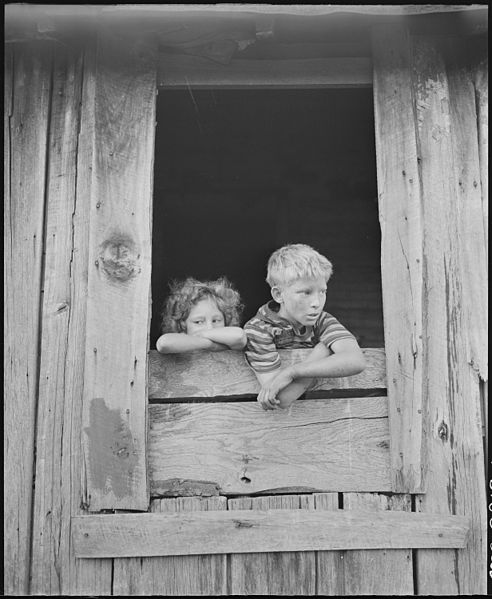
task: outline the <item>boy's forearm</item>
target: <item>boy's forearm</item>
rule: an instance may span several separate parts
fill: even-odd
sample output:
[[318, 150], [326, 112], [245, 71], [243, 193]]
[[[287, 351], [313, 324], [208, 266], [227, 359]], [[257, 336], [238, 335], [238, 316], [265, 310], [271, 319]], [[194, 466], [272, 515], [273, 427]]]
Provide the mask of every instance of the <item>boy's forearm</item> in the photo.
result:
[[351, 376], [360, 373], [365, 368], [365, 361], [362, 351], [357, 351], [336, 353], [320, 359], [303, 361], [288, 367], [295, 381], [305, 378], [326, 377], [336, 377]]

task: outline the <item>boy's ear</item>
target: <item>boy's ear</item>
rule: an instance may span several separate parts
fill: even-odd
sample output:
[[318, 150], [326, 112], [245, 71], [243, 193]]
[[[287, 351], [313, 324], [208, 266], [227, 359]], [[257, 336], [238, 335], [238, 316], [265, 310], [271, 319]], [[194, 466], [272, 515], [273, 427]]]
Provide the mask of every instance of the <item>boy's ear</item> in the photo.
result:
[[275, 286], [271, 288], [271, 294], [273, 299], [278, 303], [282, 303], [282, 293], [280, 289], [277, 287]]

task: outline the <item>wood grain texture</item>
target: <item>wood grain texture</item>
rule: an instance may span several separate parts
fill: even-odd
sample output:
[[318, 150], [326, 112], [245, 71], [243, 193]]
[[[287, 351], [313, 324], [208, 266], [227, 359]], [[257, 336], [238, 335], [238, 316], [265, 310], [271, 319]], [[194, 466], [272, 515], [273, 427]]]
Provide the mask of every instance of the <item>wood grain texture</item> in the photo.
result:
[[178, 481], [191, 487], [190, 480], [216, 486], [222, 494], [246, 494], [292, 487], [297, 489], [326, 491], [337, 490], [390, 490], [389, 472], [387, 398], [370, 397], [347, 399], [309, 400], [295, 403], [290, 410], [264, 411], [257, 402], [153, 405], [149, 407], [150, 426], [148, 460], [153, 494], [175, 494]]
[[107, 30], [98, 42], [97, 67], [95, 85], [95, 105], [94, 150], [90, 204], [87, 321], [84, 392], [85, 503], [91, 511], [106, 509], [148, 509], [145, 455], [146, 433], [146, 365], [148, 342], [150, 288], [152, 183], [155, 116], [155, 69], [153, 48], [133, 37], [117, 38]]
[[[72, 398], [73, 406], [72, 418], [70, 426], [71, 438], [67, 434], [66, 438], [70, 445], [70, 449], [64, 447], [63, 454], [70, 457], [71, 514], [80, 514], [87, 513], [84, 507], [82, 477], [83, 467], [82, 422], [87, 296], [87, 283], [89, 236], [89, 216], [92, 185], [92, 169], [94, 152], [95, 110], [95, 74], [97, 67], [96, 42], [84, 51], [84, 70], [82, 90], [82, 100], [77, 153], [77, 180], [76, 191], [77, 199], [73, 218], [74, 250], [72, 260], [72, 278], [74, 282], [71, 301], [72, 311], [69, 330], [69, 340], [66, 364], [66, 395]], [[82, 595], [110, 595], [112, 591], [111, 585], [113, 565], [112, 560], [101, 559], [79, 560], [75, 559], [71, 534], [70, 535], [70, 579], [64, 579], [62, 585], [64, 592]], [[65, 483], [70, 478], [66, 474]]]
[[[344, 551], [343, 567], [344, 571], [344, 595], [366, 595], [389, 596], [401, 595], [410, 596], [414, 594], [412, 551], [408, 549], [390, 550], [384, 549], [380, 550], [360, 551]], [[343, 502], [344, 510], [362, 510], [375, 513], [387, 510], [411, 512], [411, 495], [396, 495], [388, 496], [377, 494], [350, 494], [343, 495]]]
[[[343, 565], [343, 561], [345, 552], [341, 551], [318, 551], [316, 554], [316, 595], [339, 596], [345, 595], [345, 585]], [[339, 509], [339, 493], [324, 493], [322, 494], [313, 494], [315, 510], [335, 511]]]
[[[311, 596], [315, 594], [316, 584], [316, 574], [315, 553], [310, 551], [303, 552], [243, 553], [230, 555], [230, 587], [229, 594], [236, 595], [270, 595]], [[259, 497], [252, 498], [244, 497], [228, 500], [228, 508], [232, 510], [313, 509], [313, 495], [287, 495], [285, 496]]]
[[72, 280], [72, 261], [74, 253], [73, 217], [76, 209], [77, 153], [82, 81], [82, 55], [76, 56], [57, 52], [53, 62], [53, 91], [50, 111], [45, 219], [45, 261], [43, 285], [40, 366], [36, 437], [36, 480], [34, 500], [31, 590], [33, 594], [59, 594], [63, 592], [63, 580], [69, 577], [70, 547], [71, 486], [70, 451], [72, 447], [71, 424], [73, 413], [73, 395], [67, 393], [67, 358], [71, 318], [78, 318], [73, 314], [72, 291], [78, 282]]
[[[190, 555], [162, 557], [114, 559], [113, 595], [146, 595], [175, 596], [202, 595], [215, 596], [227, 594], [227, 580], [226, 571], [228, 558], [224, 555]], [[156, 513], [177, 513], [227, 509], [227, 501], [225, 497], [215, 497], [210, 499], [198, 498], [189, 498], [154, 500], [151, 504], [151, 512]]]
[[4, 499], [4, 556], [4, 592], [8, 595], [24, 595], [29, 593], [29, 583], [32, 495], [35, 466], [34, 447], [39, 366], [39, 335], [40, 321], [39, 306], [41, 294], [47, 133], [49, 114], [51, 67], [51, 50], [27, 44], [6, 50], [5, 75], [4, 173], [5, 179], [4, 226], [4, 287], [5, 291], [4, 330], [4, 480], [8, 482]]
[[425, 427], [429, 452], [426, 466], [427, 492], [417, 502], [418, 510], [428, 513], [466, 514], [471, 520], [471, 531], [466, 551], [417, 551], [418, 592], [422, 594], [484, 594], [486, 586], [485, 527], [486, 520], [482, 441], [481, 437], [479, 376], [471, 359], [475, 346], [470, 318], [473, 310], [481, 317], [481, 296], [474, 298], [462, 287], [469, 285], [470, 277], [486, 277], [484, 272], [464, 273], [469, 247], [476, 247], [471, 237], [483, 235], [482, 221], [474, 217], [478, 197], [473, 185], [478, 167], [462, 155], [462, 147], [471, 149], [471, 136], [478, 140], [476, 124], [473, 120], [469, 85], [463, 79], [464, 75], [454, 62], [446, 64], [442, 53], [434, 41], [427, 38], [415, 38], [414, 48], [417, 119], [422, 162], [421, 169], [423, 196], [424, 248], [424, 350], [426, 358], [424, 364]]
[[42, 312], [40, 379], [36, 445], [37, 459], [32, 549], [31, 593], [36, 594], [74, 594], [110, 595], [112, 561], [94, 559], [81, 562], [75, 559], [71, 545], [70, 523], [72, 515], [81, 513], [81, 416], [87, 288], [88, 228], [90, 170], [92, 147], [94, 90], [91, 84], [94, 66], [94, 51], [67, 50], [55, 52], [53, 67], [53, 92], [51, 96], [46, 197], [46, 233]]
[[488, 229], [489, 225], [488, 192], [488, 93], [488, 58], [485, 52], [483, 57], [474, 68], [474, 80], [476, 100], [476, 105], [478, 121], [478, 146], [480, 166], [480, 173], [484, 230], [486, 244], [487, 258], [488, 256]]
[[263, 87], [270, 88], [309, 87], [320, 86], [329, 88], [344, 87], [370, 87], [372, 83], [372, 68], [371, 59], [366, 57], [317, 58], [305, 59], [265, 60], [232, 59], [229, 64], [218, 64], [206, 58], [174, 54], [172, 55], [162, 53], [159, 57], [158, 86], [164, 88], [186, 88], [190, 86], [199, 89], [215, 87], [240, 89]]
[[174, 514], [121, 514], [78, 516], [72, 517], [72, 529], [76, 556], [80, 558], [91, 557], [146, 557], [172, 555], [195, 555], [229, 553], [364, 549], [380, 549], [464, 547], [467, 541], [468, 521], [466, 517], [432, 514], [422, 514], [386, 511], [382, 512], [345, 511], [327, 512], [300, 509], [240, 510], [193, 512]]
[[394, 492], [417, 492], [422, 490], [421, 468], [423, 457], [422, 418], [422, 237], [421, 195], [420, 190], [411, 78], [411, 55], [408, 32], [405, 27], [377, 27], [372, 30], [374, 70], [374, 96], [379, 214], [382, 234], [381, 263], [385, 344], [387, 368], [391, 449], [391, 475]]
[[[205, 352], [191, 354], [161, 354], [153, 349], [149, 354], [149, 399], [191, 398], [208, 397], [230, 397], [257, 394], [260, 389], [258, 382], [243, 353], [239, 351]], [[366, 360], [367, 367], [360, 375], [327, 379], [320, 379], [318, 384], [307, 395], [335, 389], [351, 390], [386, 388], [386, 369], [384, 348], [363, 349]], [[295, 350], [280, 350], [282, 364], [286, 366], [304, 359], [310, 350], [299, 349]]]

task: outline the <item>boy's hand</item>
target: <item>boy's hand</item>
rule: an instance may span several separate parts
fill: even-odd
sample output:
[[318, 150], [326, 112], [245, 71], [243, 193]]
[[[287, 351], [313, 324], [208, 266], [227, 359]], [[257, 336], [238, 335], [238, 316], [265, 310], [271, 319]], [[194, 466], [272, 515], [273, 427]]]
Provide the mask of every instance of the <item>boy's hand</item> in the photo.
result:
[[280, 400], [276, 398], [278, 393], [294, 381], [294, 376], [291, 368], [285, 368], [278, 373], [274, 378], [263, 386], [262, 387], [257, 399], [260, 404], [265, 410], [272, 409], [276, 409], [280, 404]]

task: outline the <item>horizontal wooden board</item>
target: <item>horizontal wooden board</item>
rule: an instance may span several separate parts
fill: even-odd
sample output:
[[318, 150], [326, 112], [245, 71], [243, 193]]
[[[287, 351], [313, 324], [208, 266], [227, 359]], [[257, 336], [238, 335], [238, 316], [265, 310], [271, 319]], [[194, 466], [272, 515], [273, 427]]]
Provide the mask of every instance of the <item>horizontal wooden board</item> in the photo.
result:
[[292, 509], [248, 510], [213, 511], [166, 514], [137, 514], [131, 513], [72, 517], [72, 525], [75, 554], [77, 558], [143, 557], [177, 555], [195, 555], [229, 553], [329, 550], [437, 548], [463, 548], [466, 544], [468, 522], [465, 517], [401, 512], [324, 511]]
[[[240, 351], [204, 352], [189, 354], [161, 354], [154, 350], [149, 352], [149, 399], [216, 397], [225, 397], [255, 395], [260, 391], [259, 383], [247, 362], [244, 353]], [[363, 350], [366, 360], [366, 369], [361, 373], [354, 376], [325, 379], [319, 379], [319, 383], [308, 393], [307, 397], [321, 391], [336, 389], [351, 390], [386, 389], [386, 364], [384, 348], [368, 348]], [[307, 349], [279, 350], [283, 366], [304, 360], [311, 350]]]
[[308, 400], [295, 403], [290, 410], [264, 411], [257, 402], [149, 405], [150, 429], [149, 433], [148, 460], [152, 496], [179, 495], [180, 485], [193, 494], [192, 483], [199, 481], [224, 494], [247, 494], [291, 488], [313, 491], [390, 491], [389, 464], [389, 429], [387, 415], [387, 398], [381, 397]]
[[312, 86], [333, 87], [370, 87], [372, 83], [372, 63], [369, 57], [350, 57], [274, 60], [257, 60], [233, 59], [229, 64], [223, 65], [203, 57], [161, 53], [159, 60], [158, 85], [165, 88], [186, 88], [190, 86], [198, 88], [223, 87], [241, 88], [268, 87], [308, 87]]

